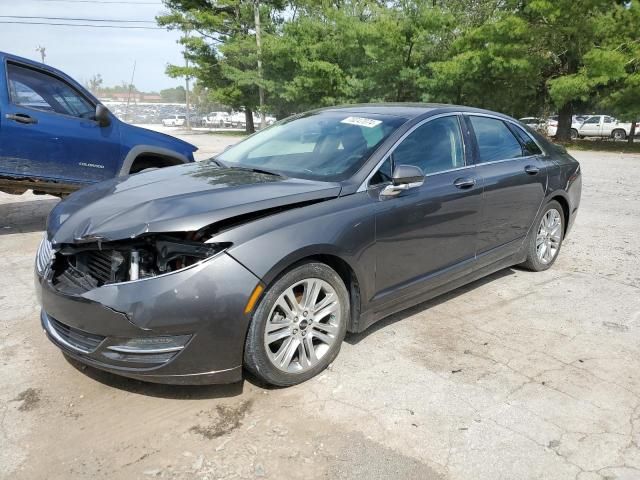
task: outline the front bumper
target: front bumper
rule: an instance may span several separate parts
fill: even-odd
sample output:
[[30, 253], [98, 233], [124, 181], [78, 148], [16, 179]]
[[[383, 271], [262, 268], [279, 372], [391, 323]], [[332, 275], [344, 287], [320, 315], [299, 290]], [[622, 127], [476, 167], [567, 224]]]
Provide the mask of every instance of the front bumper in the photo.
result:
[[[36, 290], [42, 306], [41, 323], [49, 339], [69, 356], [85, 364], [120, 375], [152, 382], [176, 384], [196, 384], [229, 383], [241, 380], [243, 348], [250, 317], [244, 311], [246, 303], [258, 281], [255, 276], [225, 252], [194, 267], [163, 276], [136, 281], [102, 286], [79, 295], [70, 295], [56, 290], [48, 273], [43, 277], [36, 273]], [[164, 355], [151, 356], [145, 353], [133, 353], [129, 355], [115, 355], [111, 348], [133, 338], [149, 338], [180, 336], [191, 336], [183, 349]]]

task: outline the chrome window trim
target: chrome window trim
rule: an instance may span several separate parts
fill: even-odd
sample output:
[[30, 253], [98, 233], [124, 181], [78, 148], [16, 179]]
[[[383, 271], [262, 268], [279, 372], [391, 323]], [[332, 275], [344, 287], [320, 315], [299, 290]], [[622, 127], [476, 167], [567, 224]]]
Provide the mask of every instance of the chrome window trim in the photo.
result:
[[[411, 134], [418, 128], [427, 123], [433, 120], [445, 117], [452, 116], [459, 117], [462, 112], [448, 112], [429, 117], [419, 122], [406, 132], [393, 144], [387, 152], [361, 184], [355, 193], [367, 191], [369, 182], [382, 166], [389, 158], [400, 144]], [[467, 157], [467, 148], [464, 139], [464, 135], [462, 131], [462, 125], [460, 123], [460, 119], [457, 118], [460, 130], [460, 136], [463, 147], [463, 155], [466, 163]], [[455, 170], [468, 168], [475, 165], [465, 165], [465, 166], [429, 174], [425, 174], [425, 177], [439, 174]]]

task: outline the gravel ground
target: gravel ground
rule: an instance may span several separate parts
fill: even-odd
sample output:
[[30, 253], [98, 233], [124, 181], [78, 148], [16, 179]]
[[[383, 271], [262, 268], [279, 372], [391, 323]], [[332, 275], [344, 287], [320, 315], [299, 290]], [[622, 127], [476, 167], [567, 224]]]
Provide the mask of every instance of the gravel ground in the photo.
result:
[[[133, 479], [137, 478], [192, 479], [240, 478], [371, 479], [640, 479], [640, 201], [636, 180], [640, 175], [640, 156], [605, 153], [575, 152], [583, 167], [584, 182], [582, 206], [575, 225], [553, 269], [539, 274], [511, 268], [384, 320], [365, 333], [348, 337], [336, 362], [320, 376], [295, 388], [267, 390], [248, 381], [233, 385], [190, 388], [147, 384], [117, 377], [68, 362], [41, 332], [32, 284], [33, 259], [47, 213], [58, 201], [50, 197], [0, 195], [0, 256], [5, 260], [0, 281], [0, 479]], [[231, 137], [193, 135], [187, 138], [202, 147], [201, 159], [238, 139]]]

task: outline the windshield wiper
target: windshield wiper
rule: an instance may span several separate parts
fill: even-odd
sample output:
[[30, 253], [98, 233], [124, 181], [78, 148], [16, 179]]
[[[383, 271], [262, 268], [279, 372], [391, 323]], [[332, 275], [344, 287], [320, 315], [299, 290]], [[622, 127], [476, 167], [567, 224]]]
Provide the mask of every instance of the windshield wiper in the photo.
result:
[[282, 177], [282, 175], [281, 174], [266, 170], [250, 166], [240, 165], [242, 164], [238, 164], [236, 165], [225, 165], [226, 169], [227, 168], [239, 169], [267, 175]]
[[220, 160], [214, 157], [212, 157], [208, 160], [211, 161], [217, 165], [222, 168], [228, 168], [228, 166], [226, 165]]

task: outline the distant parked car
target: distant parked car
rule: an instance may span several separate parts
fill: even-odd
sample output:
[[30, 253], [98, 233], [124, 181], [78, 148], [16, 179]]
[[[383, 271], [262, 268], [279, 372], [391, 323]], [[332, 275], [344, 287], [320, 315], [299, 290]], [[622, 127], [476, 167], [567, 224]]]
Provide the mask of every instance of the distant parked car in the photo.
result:
[[245, 128], [246, 126], [246, 117], [244, 112], [236, 112], [232, 114], [231, 114], [230, 118], [231, 126], [234, 128]]
[[542, 132], [546, 130], [547, 126], [547, 122], [543, 119], [536, 117], [524, 117], [519, 119], [519, 121], [533, 129]]
[[163, 126], [167, 127], [176, 126], [184, 126], [186, 122], [186, 115], [172, 115], [168, 117], [163, 119], [162, 122]]
[[[548, 118], [547, 123], [547, 135], [550, 137], [555, 137], [557, 133], [558, 117], [557, 115]], [[588, 116], [582, 115], [573, 115], [572, 118], [572, 128], [581, 125]]]
[[146, 169], [193, 162], [193, 153], [197, 147], [173, 137], [123, 123], [82, 86], [62, 72], [49, 66], [6, 53], [0, 52], [0, 184], [0, 191], [18, 195], [30, 189], [37, 194], [45, 193], [63, 196], [86, 185], [111, 178], [139, 172]]
[[226, 112], [211, 112], [202, 119], [204, 126], [211, 127], [220, 128], [232, 126], [231, 125], [230, 115]]
[[631, 123], [621, 123], [616, 119], [610, 116], [604, 115], [594, 115], [589, 117], [580, 124], [574, 123], [571, 130], [571, 138], [574, 139], [588, 137], [608, 137], [617, 140], [624, 140], [631, 133]]

